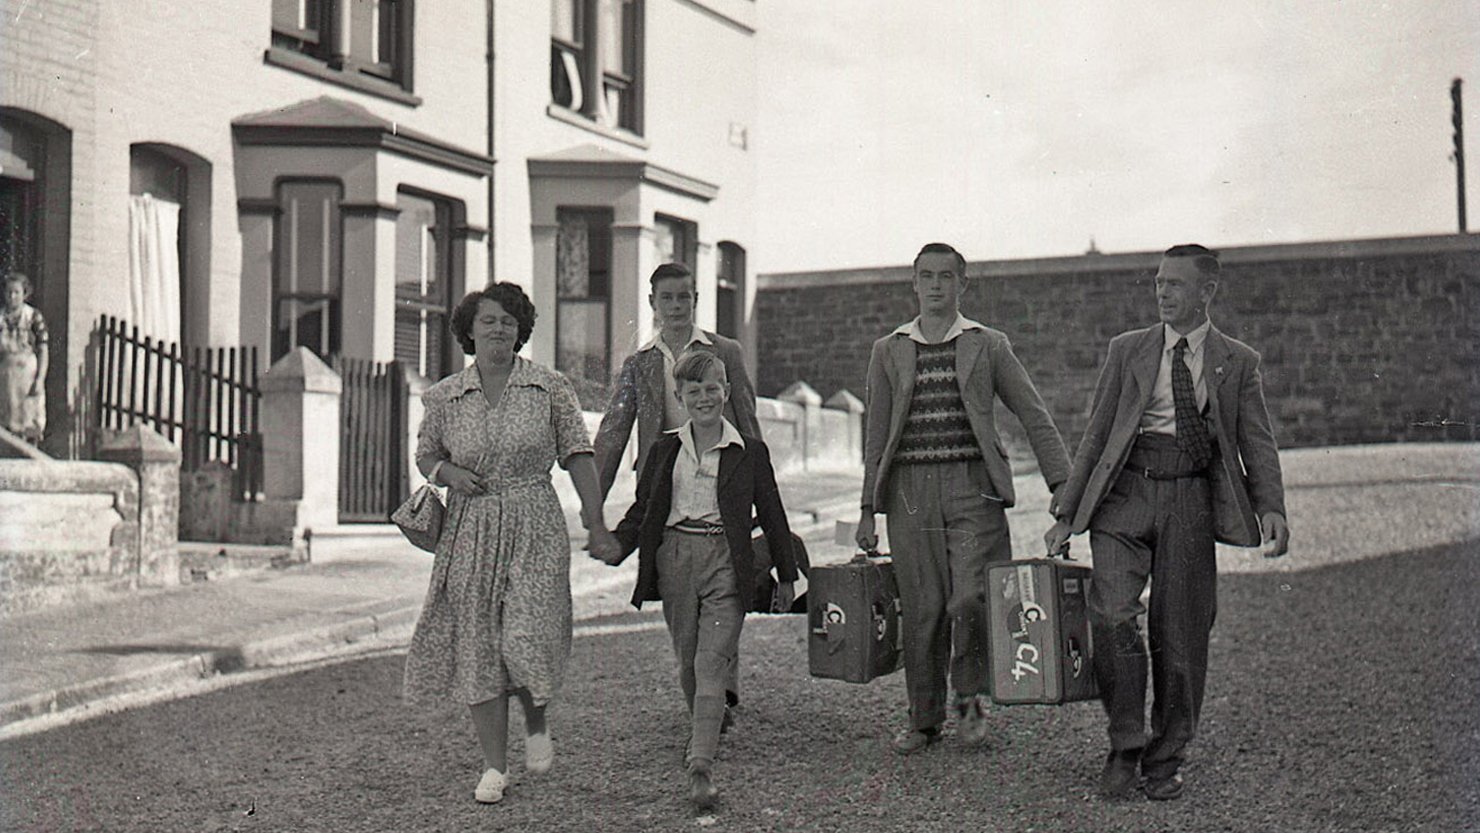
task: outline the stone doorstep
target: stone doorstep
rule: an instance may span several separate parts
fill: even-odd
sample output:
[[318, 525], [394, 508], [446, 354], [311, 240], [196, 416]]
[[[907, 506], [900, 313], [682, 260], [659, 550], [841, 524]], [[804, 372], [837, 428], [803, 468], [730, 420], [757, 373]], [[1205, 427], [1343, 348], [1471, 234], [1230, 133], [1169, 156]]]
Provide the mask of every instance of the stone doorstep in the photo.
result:
[[218, 580], [274, 569], [283, 569], [308, 562], [308, 554], [306, 550], [285, 545], [259, 545], [228, 543], [181, 541], [178, 547], [180, 566], [180, 581], [182, 585]]

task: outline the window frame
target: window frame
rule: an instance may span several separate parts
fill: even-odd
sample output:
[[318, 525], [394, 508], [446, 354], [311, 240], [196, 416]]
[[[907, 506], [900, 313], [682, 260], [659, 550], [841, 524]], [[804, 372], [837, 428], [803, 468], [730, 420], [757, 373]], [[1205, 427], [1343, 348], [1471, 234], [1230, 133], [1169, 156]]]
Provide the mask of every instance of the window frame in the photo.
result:
[[[716, 293], [716, 332], [738, 340], [744, 328], [744, 304], [747, 287], [747, 253], [744, 247], [733, 241], [725, 240], [717, 244]], [[725, 332], [723, 313], [727, 310], [733, 318], [731, 332]], [[728, 306], [724, 302], [726, 293], [733, 293]], [[727, 262], [732, 265], [733, 274], [726, 267]]]
[[[318, 355], [326, 361], [333, 355], [339, 353], [343, 343], [342, 322], [342, 308], [344, 285], [344, 205], [346, 190], [344, 183], [340, 179], [319, 177], [282, 177], [274, 183], [276, 211], [274, 220], [271, 286], [271, 325], [269, 349], [270, 362], [275, 362], [298, 346], [304, 346], [301, 342], [289, 343], [279, 352], [279, 334], [282, 330], [283, 312], [284, 301], [327, 301], [329, 318], [328, 343]], [[338, 225], [333, 243], [336, 250], [332, 254], [336, 272], [334, 292], [283, 292], [282, 284], [287, 248], [283, 243], [283, 229], [288, 217], [282, 188], [288, 185], [332, 185], [338, 188], [335, 216]]]
[[[606, 229], [606, 278], [600, 296], [589, 292], [584, 296], [566, 296], [561, 292], [559, 272], [559, 247], [557, 241], [556, 272], [554, 277], [555, 309], [553, 366], [567, 375], [575, 385], [585, 407], [603, 407], [610, 392], [614, 365], [611, 345], [614, 311], [614, 243], [615, 211], [611, 206], [588, 205], [574, 205], [556, 207], [557, 228], [564, 218], [574, 215], [597, 219]], [[563, 366], [561, 340], [561, 312], [567, 306], [591, 306], [603, 304], [605, 309], [601, 318], [603, 332], [599, 341], [604, 359], [604, 376], [600, 378], [588, 378], [584, 372], [574, 374]]]
[[[464, 280], [460, 258], [456, 257], [458, 219], [462, 212], [459, 202], [444, 196], [409, 186], [402, 186], [397, 189], [398, 209], [402, 196], [422, 200], [432, 204], [441, 230], [434, 238], [443, 272], [444, 303], [440, 306], [426, 303], [426, 295], [420, 295], [417, 301], [405, 300], [395, 296], [395, 287], [399, 287], [399, 280], [393, 286], [393, 333], [397, 323], [394, 317], [404, 310], [413, 310], [419, 313], [434, 313], [441, 316], [442, 337], [437, 358], [439, 365], [435, 374], [423, 372], [418, 364], [417, 371], [425, 377], [433, 380], [443, 378], [454, 369], [455, 361], [453, 350], [457, 345], [448, 328], [457, 300], [461, 297]], [[393, 267], [399, 279], [399, 247]], [[425, 348], [419, 351], [421, 363], [427, 360]]]
[[[289, 27], [280, 23], [273, 14], [271, 44], [263, 57], [266, 63], [307, 74], [329, 82], [415, 106], [422, 100], [413, 94], [415, 0], [317, 0], [317, 28]], [[380, 45], [389, 38], [394, 59], [390, 62], [374, 61], [355, 56], [353, 37], [359, 14], [379, 15], [378, 28], [372, 35]], [[382, 2], [392, 7], [393, 13], [388, 17], [380, 14]]]
[[[549, 114], [562, 120], [601, 134], [629, 141], [642, 138], [644, 127], [643, 98], [645, 0], [570, 0], [572, 8], [576, 10], [580, 42], [574, 43], [557, 35], [551, 30], [551, 81]], [[624, 53], [618, 63], [623, 71], [609, 71], [603, 43], [606, 33], [601, 12], [603, 3], [616, 3], [628, 6], [623, 17], [623, 32], [619, 33], [617, 41]], [[557, 62], [562, 54], [572, 55], [577, 68], [575, 81], [581, 84], [581, 98], [577, 107], [574, 98], [567, 104], [560, 103], [556, 96], [556, 80], [564, 75], [562, 65], [557, 72]], [[622, 105], [613, 116], [606, 104], [608, 86], [616, 89]]]

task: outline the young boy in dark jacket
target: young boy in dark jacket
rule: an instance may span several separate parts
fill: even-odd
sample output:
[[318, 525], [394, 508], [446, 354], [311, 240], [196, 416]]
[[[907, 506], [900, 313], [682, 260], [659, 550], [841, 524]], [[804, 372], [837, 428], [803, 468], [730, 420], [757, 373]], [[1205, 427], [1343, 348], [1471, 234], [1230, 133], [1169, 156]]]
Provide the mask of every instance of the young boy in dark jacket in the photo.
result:
[[779, 580], [775, 610], [790, 608], [797, 573], [789, 530], [766, 444], [757, 436], [743, 436], [722, 415], [730, 391], [723, 362], [712, 353], [694, 350], [680, 357], [673, 370], [677, 394], [690, 418], [683, 426], [662, 436], [653, 447], [639, 476], [635, 501], [614, 532], [621, 548], [591, 553], [611, 565], [619, 564], [636, 548], [639, 552], [639, 572], [632, 604], [661, 600], [679, 667], [679, 679], [693, 720], [686, 763], [689, 798], [700, 810], [712, 807], [718, 795], [711, 773], [726, 708], [725, 690], [731, 665], [736, 662], [744, 615], [757, 577], [750, 535], [757, 517], [771, 549]]

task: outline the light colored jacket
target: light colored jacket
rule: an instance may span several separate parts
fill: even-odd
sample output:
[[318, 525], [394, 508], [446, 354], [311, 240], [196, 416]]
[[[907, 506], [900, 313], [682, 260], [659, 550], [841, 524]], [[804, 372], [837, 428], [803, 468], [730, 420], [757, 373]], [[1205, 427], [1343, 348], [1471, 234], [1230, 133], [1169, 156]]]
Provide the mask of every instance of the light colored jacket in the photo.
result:
[[[966, 322], [972, 326], [956, 336], [956, 373], [962, 399], [993, 490], [1008, 508], [1016, 503], [1011, 469], [995, 423], [994, 399], [1000, 398], [1022, 423], [1049, 488], [1055, 488], [1068, 477], [1069, 459], [1065, 445], [1043, 401], [1011, 347], [1006, 334], [975, 322]], [[868, 370], [862, 504], [885, 513], [890, 469], [908, 414], [916, 377], [916, 342], [899, 330], [874, 342]]]
[[[1208, 413], [1218, 448], [1210, 465], [1216, 540], [1238, 546], [1256, 546], [1261, 542], [1258, 518], [1271, 511], [1285, 514], [1281, 467], [1263, 392], [1258, 352], [1212, 327], [1205, 341], [1203, 371], [1208, 397]], [[1089, 424], [1076, 454], [1069, 479], [1056, 493], [1050, 511], [1071, 524], [1072, 533], [1088, 530], [1095, 512], [1116, 480], [1134, 444], [1143, 413], [1152, 395], [1164, 348], [1163, 324], [1123, 333], [1112, 340], [1095, 391]]]

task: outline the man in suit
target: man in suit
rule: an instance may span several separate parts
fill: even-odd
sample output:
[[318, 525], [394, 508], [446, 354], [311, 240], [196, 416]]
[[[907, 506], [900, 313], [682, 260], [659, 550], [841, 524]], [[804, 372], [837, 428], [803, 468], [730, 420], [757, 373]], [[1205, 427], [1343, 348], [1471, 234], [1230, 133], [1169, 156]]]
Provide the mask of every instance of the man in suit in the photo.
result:
[[681, 263], [666, 263], [657, 267], [651, 276], [649, 302], [658, 319], [659, 332], [623, 363], [617, 384], [593, 443], [603, 499], [610, 492], [635, 422], [637, 426], [637, 452], [634, 470], [641, 472], [647, 455], [660, 435], [681, 425], [687, 419], [676, 395], [672, 374], [677, 356], [691, 349], [708, 350], [718, 354], [726, 366], [731, 393], [724, 415], [742, 435], [761, 436], [756, 413], [755, 390], [745, 368], [741, 346], [735, 340], [697, 327], [693, 321], [697, 295], [693, 273]]
[[[756, 411], [756, 393], [744, 365], [742, 349], [736, 340], [696, 327], [693, 316], [698, 297], [694, 274], [681, 263], [663, 263], [650, 276], [649, 302], [658, 320], [659, 332], [623, 363], [612, 398], [600, 424], [593, 444], [602, 498], [606, 498], [617, 475], [634, 423], [638, 426], [635, 471], [642, 472], [648, 454], [661, 435], [682, 425], [688, 419], [677, 396], [673, 372], [678, 357], [688, 350], [706, 350], [717, 354], [724, 364], [728, 382], [728, 396], [723, 415], [743, 436], [761, 437]], [[727, 731], [734, 721], [733, 707], [738, 704], [738, 663], [730, 670], [724, 726]]]
[[989, 678], [987, 664], [986, 570], [988, 562], [1012, 559], [1006, 509], [1015, 503], [1013, 478], [994, 420], [993, 401], [999, 397], [1023, 424], [1045, 480], [1052, 490], [1069, 476], [1067, 451], [1047, 409], [1003, 333], [961, 316], [958, 302], [967, 282], [964, 258], [951, 246], [936, 242], [923, 247], [914, 262], [913, 287], [920, 315], [874, 343], [868, 369], [864, 473], [857, 542], [865, 551], [876, 548], [875, 511], [884, 512], [902, 604], [905, 670], [910, 710], [910, 726], [892, 742], [902, 755], [920, 751], [939, 739], [946, 713], [947, 669], [956, 694], [960, 738], [973, 745], [985, 741]]
[[[1266, 556], [1284, 555], [1288, 544], [1280, 463], [1262, 388], [1258, 352], [1213, 328], [1206, 312], [1221, 273], [1217, 253], [1195, 243], [1166, 250], [1154, 280], [1161, 323], [1114, 337], [1095, 390], [1090, 419], [1067, 482], [1057, 491], [1051, 508], [1057, 520], [1044, 538], [1050, 555], [1067, 553], [1069, 535], [1089, 530], [1095, 572], [1088, 599], [1094, 649], [1094, 670], [1109, 721], [1110, 751], [1100, 778], [1100, 792], [1108, 797], [1128, 797], [1138, 786], [1138, 765], [1148, 799], [1167, 800], [1181, 796], [1184, 749], [1194, 736], [1205, 687], [1209, 637], [1216, 604], [1215, 540], [1239, 546], [1263, 545]], [[1144, 705], [1148, 659], [1137, 623], [1147, 579], [1152, 583], [1148, 619], [1154, 698], [1149, 742], [1144, 732]]]

